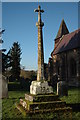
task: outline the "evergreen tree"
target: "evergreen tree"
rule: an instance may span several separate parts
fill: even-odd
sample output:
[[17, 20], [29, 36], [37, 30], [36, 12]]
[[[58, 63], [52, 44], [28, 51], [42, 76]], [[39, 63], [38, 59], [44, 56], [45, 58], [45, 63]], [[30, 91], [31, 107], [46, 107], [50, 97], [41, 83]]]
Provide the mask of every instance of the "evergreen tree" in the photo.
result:
[[6, 56], [3, 52], [2, 54], [2, 73], [4, 74], [5, 71], [7, 67], [7, 54]]
[[12, 77], [13, 77], [18, 80], [20, 75], [20, 63], [21, 57], [20, 59], [21, 54], [21, 50], [20, 45], [18, 42], [14, 42], [13, 45], [8, 54], [9, 57], [10, 55], [9, 59], [10, 58], [9, 66], [11, 66], [11, 71]]
[[[10, 50], [9, 51], [6, 55], [3, 51], [2, 54], [2, 72], [3, 74], [7, 75], [5, 73], [7, 73], [8, 72], [10, 67], [11, 67], [11, 63], [10, 60], [11, 62]], [[7, 76], [7, 77], [8, 77], [9, 76]]]
[[[4, 74], [6, 70], [7, 66], [7, 55], [5, 53], [6, 49], [0, 49], [1, 54], [3, 55], [1, 57], [2, 61], [1, 65], [2, 63], [2, 73]], [[3, 34], [5, 30], [4, 29], [0, 31], [0, 43], [1, 45], [4, 41], [2, 39], [2, 34]], [[0, 59], [0, 61], [1, 61], [1, 60]]]

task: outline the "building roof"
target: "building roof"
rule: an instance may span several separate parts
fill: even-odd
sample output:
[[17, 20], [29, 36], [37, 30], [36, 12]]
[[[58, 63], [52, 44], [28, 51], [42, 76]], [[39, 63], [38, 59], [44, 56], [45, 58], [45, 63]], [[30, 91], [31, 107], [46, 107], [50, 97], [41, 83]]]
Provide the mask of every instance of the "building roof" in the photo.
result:
[[69, 33], [69, 32], [65, 22], [64, 19], [63, 19], [60, 25], [57, 35], [55, 40], [58, 38], [63, 37], [61, 36]]
[[54, 49], [52, 53], [50, 53], [54, 55], [65, 51], [66, 51], [76, 48], [80, 47], [80, 29], [77, 30], [71, 33], [67, 34], [63, 36], [61, 37], [63, 38], [59, 38], [60, 40], [56, 47]]

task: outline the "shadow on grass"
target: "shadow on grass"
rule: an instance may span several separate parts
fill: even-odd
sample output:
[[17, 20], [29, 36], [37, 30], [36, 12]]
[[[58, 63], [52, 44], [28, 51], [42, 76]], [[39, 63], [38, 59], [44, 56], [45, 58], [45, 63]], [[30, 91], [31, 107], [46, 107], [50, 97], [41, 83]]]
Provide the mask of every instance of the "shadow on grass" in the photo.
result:
[[67, 104], [67, 106], [72, 107], [73, 112], [80, 112], [80, 103], [76, 103], [74, 104]]

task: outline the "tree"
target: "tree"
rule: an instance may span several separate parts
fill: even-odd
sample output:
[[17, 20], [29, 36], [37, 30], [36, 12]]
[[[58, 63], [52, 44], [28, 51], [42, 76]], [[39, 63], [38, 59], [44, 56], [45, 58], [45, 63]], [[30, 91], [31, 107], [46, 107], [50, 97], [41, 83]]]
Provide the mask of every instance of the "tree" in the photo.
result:
[[2, 73], [4, 74], [5, 71], [7, 67], [7, 54], [6, 56], [3, 52], [2, 54]]
[[5, 76], [9, 77], [10, 75], [9, 70], [11, 66], [11, 61], [10, 63], [11, 60], [10, 51], [10, 49], [6, 55], [3, 51], [2, 54], [2, 72]]
[[[1, 57], [2, 61], [1, 66], [2, 64], [2, 73], [4, 74], [7, 67], [7, 55], [5, 53], [6, 49], [0, 49], [0, 51], [2, 55]], [[0, 42], [1, 46], [4, 41], [2, 39], [2, 34], [3, 34], [5, 30], [4, 29], [0, 31]], [[1, 63], [1, 59], [0, 61]]]
[[14, 42], [12, 47], [9, 52], [10, 60], [9, 66], [11, 66], [11, 73], [12, 77], [18, 80], [20, 76], [20, 63], [21, 57], [20, 59], [21, 54], [21, 50], [20, 45], [18, 42]]

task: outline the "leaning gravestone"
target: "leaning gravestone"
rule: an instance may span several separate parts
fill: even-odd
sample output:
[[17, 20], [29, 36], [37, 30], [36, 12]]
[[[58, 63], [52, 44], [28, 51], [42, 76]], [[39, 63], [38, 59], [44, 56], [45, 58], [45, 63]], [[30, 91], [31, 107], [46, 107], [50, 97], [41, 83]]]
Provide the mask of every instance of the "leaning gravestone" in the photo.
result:
[[57, 95], [62, 96], [67, 96], [68, 94], [68, 89], [67, 82], [65, 81], [59, 81], [57, 84]]

